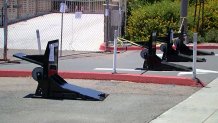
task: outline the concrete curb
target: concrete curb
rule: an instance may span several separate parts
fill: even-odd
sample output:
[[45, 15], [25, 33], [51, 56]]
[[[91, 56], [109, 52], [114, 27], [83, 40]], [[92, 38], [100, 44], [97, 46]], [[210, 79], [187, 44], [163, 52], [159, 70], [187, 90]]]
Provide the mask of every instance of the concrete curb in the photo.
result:
[[[61, 71], [60, 70], [59, 75], [66, 79], [82, 79], [101, 80], [110, 80], [127, 81], [139, 83], [145, 83], [164, 84], [180, 85], [184, 86], [201, 87], [202, 87], [202, 83], [199, 83], [194, 80], [191, 78], [183, 77], [167, 76], [149, 75], [130, 74], [119, 73], [115, 74], [109, 73], [103, 72], [105, 73], [95, 72], [87, 72], [69, 71]], [[25, 70], [21, 71], [17, 70], [0, 70], [0, 77], [30, 77], [32, 73], [31, 71]]]
[[[209, 43], [207, 44], [199, 44], [197, 47], [197, 49], [218, 49], [218, 44], [214, 43]], [[121, 51], [126, 50], [124, 51], [133, 50], [142, 50], [143, 48], [142, 47], [134, 46], [130, 46], [126, 47], [118, 47], [117, 50], [119, 51]], [[99, 48], [100, 51], [104, 51], [108, 50], [109, 51], [113, 51], [114, 48], [112, 47], [108, 47], [106, 50], [106, 44], [104, 43], [102, 43]], [[158, 51], [160, 49], [160, 45], [158, 45], [156, 47]], [[189, 44], [188, 47], [191, 48], [193, 47], [192, 44]]]

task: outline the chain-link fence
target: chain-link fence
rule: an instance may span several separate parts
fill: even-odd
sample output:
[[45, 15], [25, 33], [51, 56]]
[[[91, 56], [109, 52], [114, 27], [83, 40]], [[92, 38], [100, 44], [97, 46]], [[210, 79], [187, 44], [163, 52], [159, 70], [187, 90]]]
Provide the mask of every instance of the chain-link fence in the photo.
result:
[[[98, 0], [94, 1], [86, 0], [79, 1], [65, 0], [9, 0], [7, 4], [7, 21], [9, 23], [7, 31], [7, 44], [8, 52], [15, 50], [18, 52], [28, 52], [28, 54], [38, 52], [38, 43], [40, 43], [43, 51], [46, 48], [47, 42], [58, 38], [63, 51], [65, 50], [88, 51], [98, 51], [100, 46], [104, 41], [104, 1]], [[2, 25], [0, 29], [1, 36], [1, 40], [0, 45], [1, 51], [0, 55], [2, 55], [3, 50], [4, 46], [4, 30]], [[65, 3], [66, 7], [66, 13], [60, 13], [61, 3]], [[4, 14], [4, 9], [2, 9], [1, 12], [1, 26], [3, 23], [4, 17], [6, 17]], [[39, 30], [40, 38], [40, 42], [37, 42], [37, 37], [36, 30]], [[0, 0], [0, 7], [4, 8], [4, 1], [6, 0]], [[44, 5], [39, 3], [43, 1], [44, 1]], [[0, 56], [1, 59], [4, 56]], [[7, 55], [11, 55], [10, 53]]]
[[[68, 0], [64, 1], [67, 7], [67, 10], [65, 11], [72, 13], [72, 12], [76, 12], [81, 11], [86, 14], [102, 14], [104, 12], [104, 8], [103, 4], [105, 4], [105, 0]], [[63, 2], [63, 0], [52, 0], [52, 11], [55, 12], [59, 12], [60, 8], [61, 2]]]
[[[43, 49], [46, 47], [47, 41], [57, 39], [61, 40], [61, 22], [62, 14], [60, 13], [53, 13], [41, 16], [31, 19], [17, 23], [9, 25], [8, 28], [8, 48], [11, 49], [37, 49], [38, 47], [36, 35], [36, 30], [39, 30], [40, 34], [40, 40], [42, 48]], [[100, 42], [103, 43], [103, 20], [104, 16], [101, 14], [85, 14], [81, 15], [81, 18], [75, 18], [75, 14], [71, 13], [64, 13], [63, 16], [63, 29], [62, 44], [63, 50], [87, 50], [94, 51], [99, 49], [93, 44], [98, 43]]]
[[51, 12], [52, 6], [51, 8], [52, 2], [51, 0], [0, 0], [1, 15], [0, 18], [1, 21], [0, 22], [1, 26], [3, 24], [4, 12], [4, 8], [3, 10], [4, 4], [4, 2], [7, 2], [7, 9], [8, 23], [14, 23], [23, 20], [27, 19], [41, 15]]
[[[34, 54], [39, 52], [39, 44], [41, 45], [41, 49], [44, 50], [46, 47], [48, 41], [52, 40], [59, 39], [59, 43], [62, 51], [67, 51], [69, 54], [69, 51], [99, 51], [100, 46], [105, 40], [105, 0], [0, 0], [1, 15], [0, 20], [0, 24], [1, 26], [0, 31], [1, 35], [0, 40], [0, 59], [4, 57], [5, 39], [3, 35], [6, 33], [4, 29], [4, 19], [8, 23], [7, 30], [7, 56], [11, 58], [14, 52], [21, 52], [29, 54]], [[37, 38], [36, 30], [38, 30], [40, 37], [40, 42]], [[115, 22], [111, 21], [111, 29], [114, 29], [114, 23]], [[118, 6], [117, 2], [111, 6]], [[111, 16], [111, 19], [116, 18], [116, 16]], [[65, 11], [66, 12], [62, 12], [63, 6]], [[7, 15], [5, 15], [5, 10], [7, 10]]]

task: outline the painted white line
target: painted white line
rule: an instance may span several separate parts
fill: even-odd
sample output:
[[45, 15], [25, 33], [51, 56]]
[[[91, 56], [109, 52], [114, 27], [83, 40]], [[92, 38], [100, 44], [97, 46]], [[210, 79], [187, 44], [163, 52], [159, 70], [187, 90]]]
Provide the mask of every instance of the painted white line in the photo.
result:
[[[139, 71], [144, 72], [145, 70], [138, 69], [134, 69], [120, 68], [116, 68], [117, 71], [125, 71], [130, 72]], [[93, 70], [102, 71], [111, 71], [114, 69], [112, 68], [96, 68]], [[155, 72], [153, 73], [158, 72], [176, 72], [174, 71], [153, 71], [149, 70], [149, 72]]]
[[[218, 73], [218, 71], [208, 70], [200, 69], [196, 69], [196, 73], [199, 74], [205, 74], [214, 73]], [[193, 72], [180, 72], [176, 75], [178, 76], [189, 75], [193, 74]]]
[[[162, 58], [163, 54], [155, 54], [159, 57]], [[218, 56], [218, 54], [215, 54], [215, 56]]]
[[163, 54], [155, 54], [159, 57], [162, 58]]
[[[116, 68], [117, 71], [144, 71], [142, 70], [130, 69], [120, 68]], [[93, 70], [106, 71], [112, 71], [114, 69], [112, 68], [96, 68]]]

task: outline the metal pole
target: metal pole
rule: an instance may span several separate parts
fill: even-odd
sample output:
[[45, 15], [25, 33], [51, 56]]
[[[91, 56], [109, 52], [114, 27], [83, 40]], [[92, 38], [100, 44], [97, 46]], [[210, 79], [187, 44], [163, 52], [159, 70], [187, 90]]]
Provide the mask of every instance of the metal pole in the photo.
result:
[[197, 33], [194, 33], [193, 40], [193, 68], [192, 66], [193, 72], [193, 79], [195, 80], [197, 78], [196, 75], [196, 63], [197, 49]]
[[121, 0], [119, 0], [119, 15], [118, 28], [118, 36], [122, 35], [121, 34], [121, 30], [122, 16], [122, 11], [121, 4]]
[[114, 48], [113, 61], [113, 72], [111, 73], [117, 73], [116, 70], [117, 56], [117, 41], [118, 33], [116, 29], [114, 32]]
[[[183, 23], [182, 27], [184, 24], [184, 32], [187, 33], [187, 17], [186, 19], [188, 12], [188, 0], [181, 0], [181, 5], [180, 18], [180, 23], [182, 23], [183, 21]], [[184, 21], [183, 20], [184, 17]]]
[[110, 12], [109, 7], [109, 0], [106, 0], [105, 16], [105, 24], [104, 29], [105, 27], [104, 31], [105, 35], [104, 33], [104, 40], [106, 47], [105, 51], [108, 51], [108, 47], [109, 43], [108, 45], [109, 41], [109, 17], [110, 13], [109, 10]]
[[36, 31], [37, 39], [38, 48], [39, 54], [42, 54], [41, 50], [41, 46], [40, 35], [38, 28]]
[[66, 1], [67, 0], [62, 0], [62, 4], [63, 2], [64, 4], [65, 5], [61, 4], [63, 5], [63, 11], [61, 11], [61, 16], [62, 14], [61, 19], [61, 36], [60, 49], [60, 56], [62, 56], [62, 44], [63, 40], [62, 42], [63, 38], [63, 15], [65, 12], [66, 7], [65, 9]]
[[126, 34], [127, 30], [126, 26], [127, 28], [127, 0], [124, 0], [125, 4], [124, 2], [124, 10], [125, 14], [124, 17], [125, 15], [124, 20], [124, 24], [125, 22], [124, 27], [124, 36]]
[[8, 21], [7, 6], [7, 0], [4, 0], [4, 7], [3, 5], [4, 9], [3, 7], [4, 13], [4, 19], [3, 17], [4, 21], [3, 19], [4, 34], [4, 48], [3, 59], [6, 60], [7, 60], [7, 48], [8, 34]]
[[4, 5], [1, 9], [2, 18], [1, 16], [2, 21], [1, 25], [3, 28], [4, 24]]
[[173, 29], [169, 30], [171, 31], [170, 36], [170, 43], [173, 43], [174, 33]]
[[63, 12], [60, 14], [62, 15], [61, 18], [61, 36], [60, 49], [60, 56], [62, 56], [62, 45], [63, 33]]

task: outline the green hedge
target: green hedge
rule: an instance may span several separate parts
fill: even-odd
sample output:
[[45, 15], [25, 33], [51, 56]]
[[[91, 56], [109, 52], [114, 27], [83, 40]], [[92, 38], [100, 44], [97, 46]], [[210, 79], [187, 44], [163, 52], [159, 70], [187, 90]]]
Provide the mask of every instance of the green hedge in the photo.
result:
[[[199, 35], [199, 41], [202, 42], [218, 42], [218, 36], [217, 38], [218, 30], [218, 1], [216, 0], [207, 0], [205, 4], [204, 15], [204, 24], [199, 26], [203, 26], [203, 34], [201, 35]], [[193, 5], [189, 7], [188, 20], [189, 21], [188, 26], [191, 33], [192, 35], [191, 29], [197, 26], [194, 23], [194, 5]]]
[[[126, 29], [127, 31], [125, 36], [130, 40], [135, 41], [147, 41], [150, 34], [152, 30], [158, 30], [159, 34], [162, 34], [168, 32], [166, 31], [168, 27], [172, 28], [178, 31], [179, 27], [180, 13], [180, 0], [158, 0], [159, 2], [150, 3], [146, 2], [138, 2], [141, 0], [134, 0], [137, 3], [131, 4], [133, 0], [131, 0], [130, 1], [128, 9], [128, 16], [127, 25]], [[216, 42], [217, 40], [216, 36], [215, 36], [218, 31], [218, 4], [217, 0], [208, 0], [205, 5], [205, 9], [204, 16], [205, 14], [204, 25], [204, 37], [201, 36], [201, 41], [206, 42], [204, 41], [211, 42]], [[189, 34], [193, 34], [191, 30], [195, 27], [194, 21], [193, 23], [194, 17], [194, 5], [193, 3], [189, 5], [188, 12], [188, 22]]]

